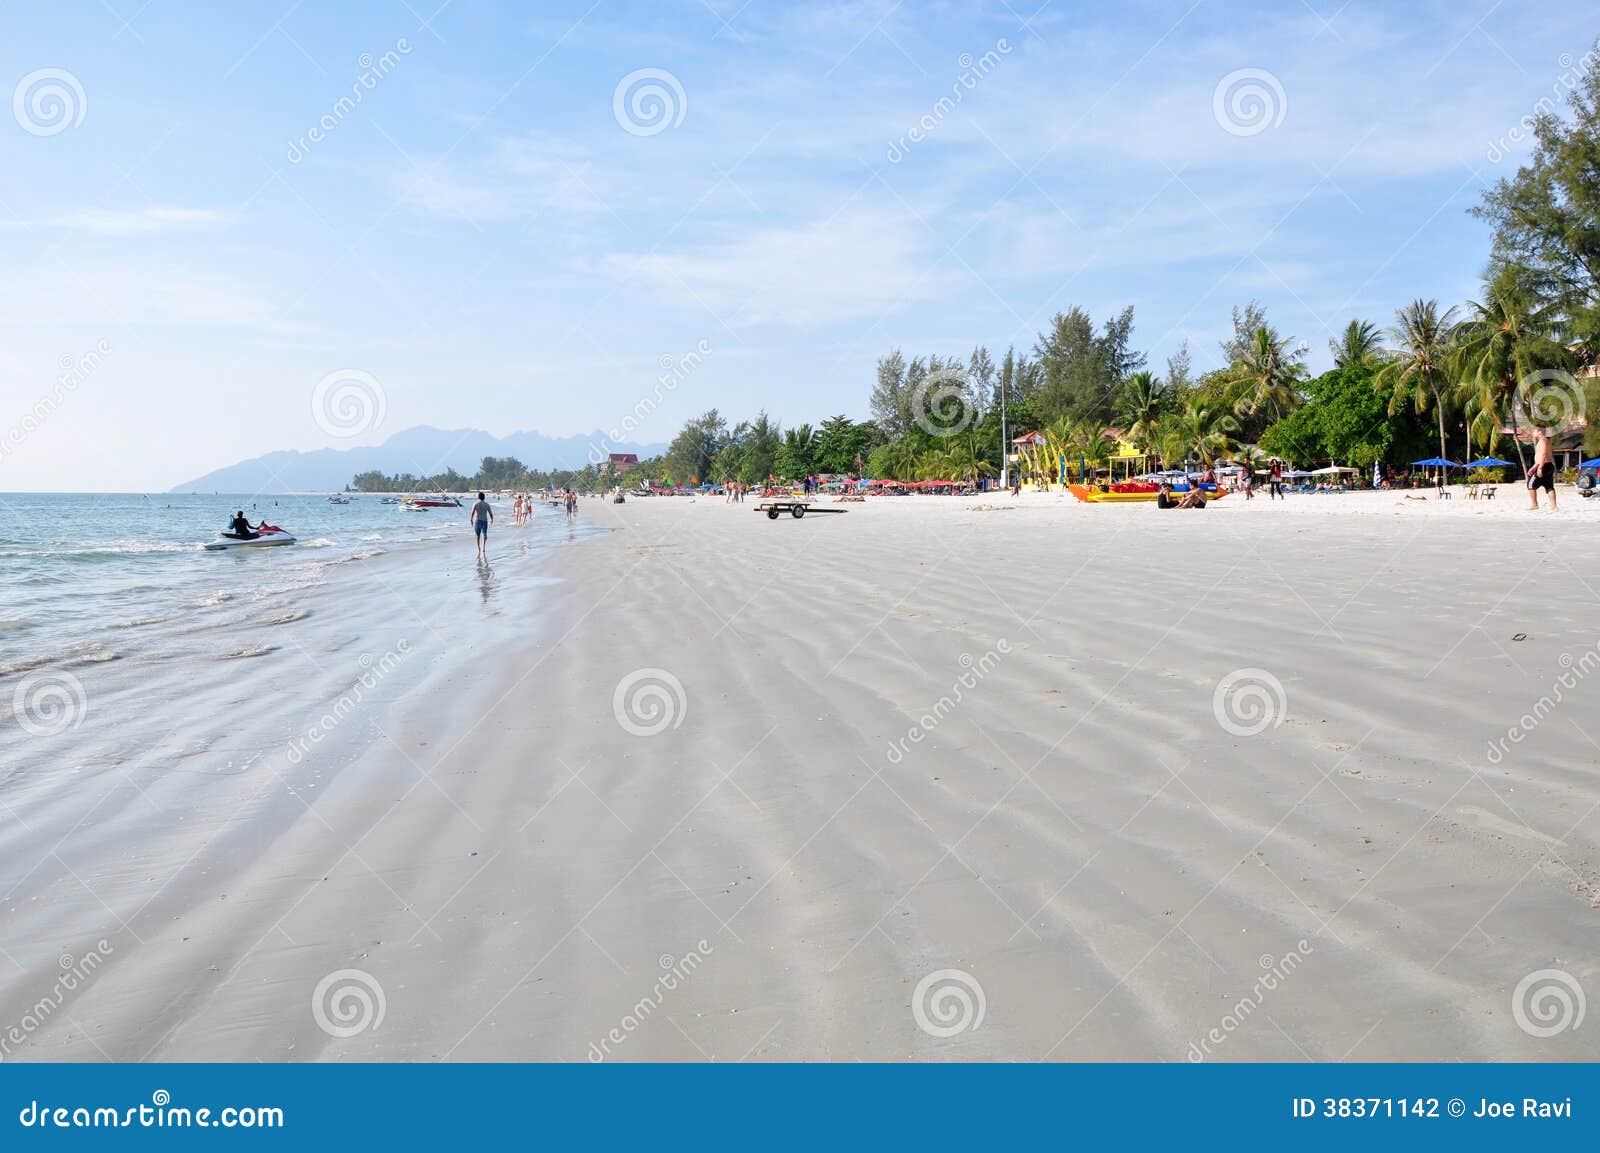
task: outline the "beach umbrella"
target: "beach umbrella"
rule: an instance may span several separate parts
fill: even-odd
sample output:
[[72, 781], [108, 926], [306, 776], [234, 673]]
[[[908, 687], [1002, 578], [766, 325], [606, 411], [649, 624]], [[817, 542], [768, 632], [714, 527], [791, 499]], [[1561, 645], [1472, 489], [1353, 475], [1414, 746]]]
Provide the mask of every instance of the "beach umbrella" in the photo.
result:
[[1600, 458], [1595, 458], [1590, 460], [1580, 462], [1579, 468], [1600, 468]]
[[1413, 467], [1448, 468], [1459, 468], [1464, 466], [1458, 463], [1442, 457], [1434, 457], [1411, 462]]
[[1483, 458], [1469, 462], [1463, 467], [1470, 468], [1511, 467], [1515, 463], [1492, 457], [1485, 457]]

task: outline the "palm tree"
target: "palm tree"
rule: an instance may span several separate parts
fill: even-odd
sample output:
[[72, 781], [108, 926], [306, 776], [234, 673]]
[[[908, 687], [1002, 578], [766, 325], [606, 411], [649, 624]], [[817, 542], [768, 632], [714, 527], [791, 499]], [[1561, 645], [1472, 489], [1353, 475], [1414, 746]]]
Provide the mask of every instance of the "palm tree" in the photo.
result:
[[1209, 465], [1219, 456], [1226, 453], [1232, 444], [1225, 419], [1226, 414], [1213, 406], [1200, 402], [1188, 406], [1183, 410], [1178, 426], [1187, 452], [1197, 457], [1205, 464]]
[[1375, 391], [1390, 393], [1389, 410], [1391, 416], [1409, 401], [1419, 414], [1426, 413], [1431, 404], [1437, 414], [1439, 437], [1439, 457], [1446, 457], [1445, 392], [1449, 379], [1449, 363], [1451, 355], [1451, 326], [1457, 310], [1453, 307], [1440, 314], [1437, 301], [1414, 299], [1410, 304], [1396, 311], [1396, 324], [1389, 331], [1397, 347], [1375, 379]]
[[1123, 386], [1121, 401], [1121, 414], [1126, 426], [1129, 440], [1142, 451], [1148, 452], [1160, 417], [1168, 405], [1168, 389], [1149, 371], [1141, 371], [1131, 375]]
[[908, 437], [902, 437], [886, 447], [885, 462], [892, 477], [899, 480], [915, 479], [920, 457], [918, 446]]
[[994, 474], [997, 470], [985, 457], [985, 449], [981, 438], [974, 433], [968, 432], [952, 438], [944, 450], [935, 454], [930, 464], [938, 470], [937, 475], [925, 476], [924, 479], [952, 479], [976, 485], [980, 478]]
[[1333, 355], [1335, 368], [1360, 367], [1371, 364], [1382, 358], [1382, 342], [1378, 328], [1369, 322], [1352, 319], [1340, 339], [1329, 341], [1329, 348]]
[[[1545, 382], [1535, 374], [1548, 369], [1566, 370], [1574, 359], [1567, 348], [1549, 335], [1555, 329], [1547, 309], [1540, 304], [1522, 271], [1508, 264], [1499, 268], [1485, 286], [1484, 302], [1468, 302], [1469, 316], [1455, 329], [1455, 364], [1461, 380], [1459, 388], [1469, 408], [1478, 414], [1475, 423], [1517, 427], [1520, 415], [1528, 411], [1533, 386]], [[1520, 439], [1515, 437], [1520, 461], [1524, 457]]]
[[1271, 326], [1262, 325], [1257, 328], [1241, 359], [1232, 366], [1226, 379], [1240, 407], [1251, 415], [1266, 409], [1274, 421], [1298, 406], [1301, 398], [1295, 387], [1303, 374], [1303, 350], [1291, 346], [1291, 338], [1281, 337]]

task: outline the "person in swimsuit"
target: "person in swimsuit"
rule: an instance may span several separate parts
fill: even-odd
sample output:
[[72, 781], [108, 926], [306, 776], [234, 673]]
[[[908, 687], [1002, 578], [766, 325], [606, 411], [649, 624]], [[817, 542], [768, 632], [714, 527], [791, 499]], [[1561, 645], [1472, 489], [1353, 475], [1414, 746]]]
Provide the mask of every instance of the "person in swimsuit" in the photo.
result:
[[479, 557], [485, 558], [489, 526], [494, 518], [492, 508], [485, 498], [485, 494], [480, 491], [470, 511], [470, 518], [474, 529]]
[[1543, 488], [1548, 494], [1551, 511], [1556, 510], [1556, 494], [1554, 486], [1555, 468], [1552, 451], [1548, 435], [1542, 428], [1536, 432], [1533, 464], [1528, 473], [1528, 486], [1530, 493], [1530, 509], [1537, 510], [1539, 489]]

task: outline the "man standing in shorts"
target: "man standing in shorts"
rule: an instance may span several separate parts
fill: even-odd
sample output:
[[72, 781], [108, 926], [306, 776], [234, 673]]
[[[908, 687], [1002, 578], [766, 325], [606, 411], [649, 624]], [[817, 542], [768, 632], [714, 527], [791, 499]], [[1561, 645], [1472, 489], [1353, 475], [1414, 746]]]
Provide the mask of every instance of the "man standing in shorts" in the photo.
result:
[[1548, 494], [1551, 511], [1556, 510], [1556, 495], [1554, 486], [1555, 468], [1551, 446], [1547, 433], [1542, 429], [1537, 429], [1535, 436], [1535, 444], [1533, 464], [1528, 473], [1528, 486], [1530, 493], [1530, 509], [1537, 510], [1539, 489], [1543, 488]]
[[477, 495], [477, 501], [471, 506], [470, 517], [475, 533], [479, 557], [486, 559], [486, 548], [489, 527], [494, 518], [492, 508], [485, 498], [485, 494], [480, 491]]

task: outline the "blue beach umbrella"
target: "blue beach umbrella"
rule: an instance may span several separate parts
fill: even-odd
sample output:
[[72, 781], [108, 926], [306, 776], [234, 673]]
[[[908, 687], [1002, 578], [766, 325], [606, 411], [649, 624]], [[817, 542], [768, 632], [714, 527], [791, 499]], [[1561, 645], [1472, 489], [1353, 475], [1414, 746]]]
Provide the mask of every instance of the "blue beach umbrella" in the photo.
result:
[[1463, 467], [1472, 468], [1505, 467], [1511, 467], [1515, 463], [1492, 457], [1485, 457], [1483, 458], [1469, 462]]
[[1458, 463], [1439, 456], [1411, 462], [1413, 467], [1451, 468], [1465, 467]]
[[1600, 458], [1595, 458], [1590, 460], [1580, 462], [1579, 468], [1600, 468]]

